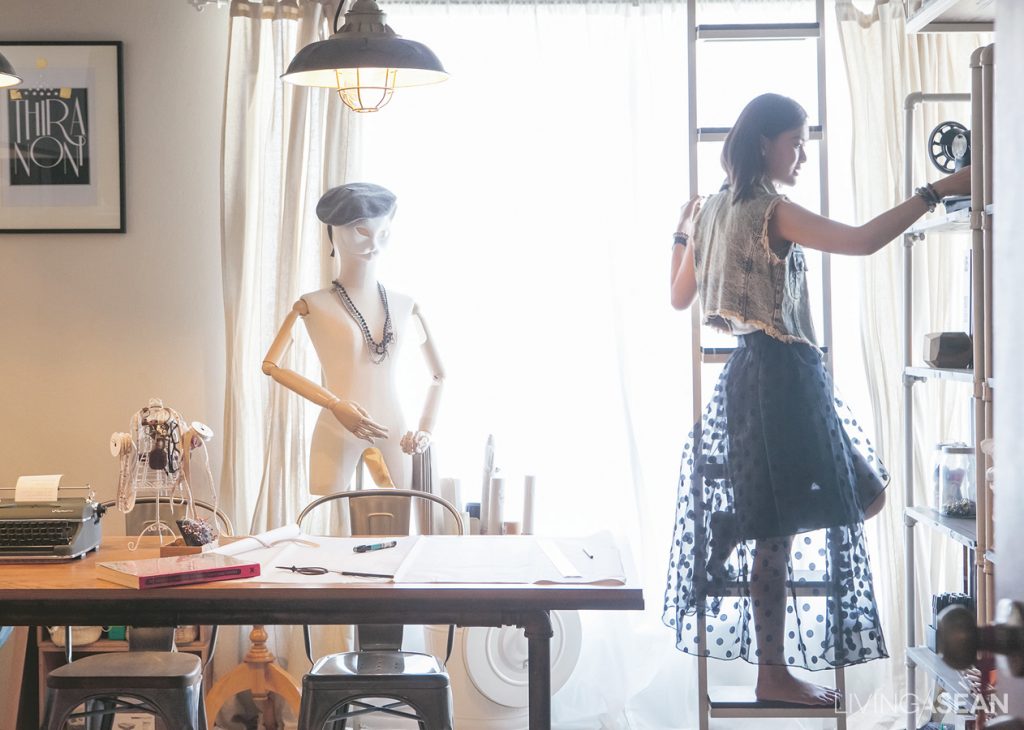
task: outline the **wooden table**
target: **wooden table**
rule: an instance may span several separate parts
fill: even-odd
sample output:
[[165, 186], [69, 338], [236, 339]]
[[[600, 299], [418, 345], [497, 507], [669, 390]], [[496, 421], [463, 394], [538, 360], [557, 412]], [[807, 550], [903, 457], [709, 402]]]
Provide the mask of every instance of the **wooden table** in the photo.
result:
[[632, 586], [449, 584], [340, 584], [333, 586], [222, 581], [217, 583], [139, 591], [96, 579], [94, 569], [95, 562], [156, 556], [156, 549], [143, 548], [131, 554], [127, 549], [128, 538], [106, 538], [100, 550], [80, 560], [62, 564], [0, 565], [0, 625], [101, 625], [170, 626], [194, 624], [246, 625], [357, 624], [455, 624], [461, 626], [522, 627], [528, 640], [529, 726], [532, 730], [550, 730], [550, 647], [552, 610], [643, 610], [642, 590]]

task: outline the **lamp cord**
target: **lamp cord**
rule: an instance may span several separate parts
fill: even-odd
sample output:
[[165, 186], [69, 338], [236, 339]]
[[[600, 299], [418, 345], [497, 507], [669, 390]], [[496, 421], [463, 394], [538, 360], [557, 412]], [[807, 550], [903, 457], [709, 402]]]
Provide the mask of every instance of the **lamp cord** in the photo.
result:
[[339, 19], [341, 16], [343, 8], [345, 4], [345, 0], [338, 0], [338, 5], [335, 14], [333, 25], [333, 33], [336, 33], [340, 30], [338, 24]]

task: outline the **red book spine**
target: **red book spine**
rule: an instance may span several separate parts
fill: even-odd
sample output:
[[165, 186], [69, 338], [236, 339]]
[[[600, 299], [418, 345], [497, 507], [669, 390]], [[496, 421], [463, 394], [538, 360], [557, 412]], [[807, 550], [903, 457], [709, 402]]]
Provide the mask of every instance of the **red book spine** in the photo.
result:
[[139, 576], [140, 589], [192, 584], [253, 577], [260, 576], [260, 564], [248, 564], [244, 565], [160, 575]]

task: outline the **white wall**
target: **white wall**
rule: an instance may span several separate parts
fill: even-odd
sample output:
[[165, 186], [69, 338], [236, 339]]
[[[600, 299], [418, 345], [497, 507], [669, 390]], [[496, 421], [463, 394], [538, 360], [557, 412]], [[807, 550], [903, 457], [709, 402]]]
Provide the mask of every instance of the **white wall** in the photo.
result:
[[155, 395], [190, 419], [207, 422], [217, 434], [211, 448], [215, 476], [219, 473], [223, 416], [224, 336], [219, 237], [220, 183], [219, 161], [228, 20], [226, 8], [197, 11], [184, 0], [93, 0], [84, 4], [57, 0], [3, 0], [0, 35], [3, 40], [118, 40], [124, 42], [124, 68], [127, 234], [0, 235], [0, 487], [13, 486], [18, 474], [65, 473], [65, 484], [90, 483], [103, 499], [114, 495], [118, 466], [106, 447], [111, 432], [127, 429], [130, 416]]

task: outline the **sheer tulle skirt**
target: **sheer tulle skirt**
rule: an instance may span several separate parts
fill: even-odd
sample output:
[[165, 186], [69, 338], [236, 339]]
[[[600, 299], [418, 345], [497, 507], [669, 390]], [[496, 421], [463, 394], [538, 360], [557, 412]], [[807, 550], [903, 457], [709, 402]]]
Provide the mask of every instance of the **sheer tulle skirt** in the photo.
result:
[[[725, 366], [699, 426], [684, 449], [663, 616], [663, 621], [676, 631], [676, 646], [684, 652], [724, 659], [742, 658], [753, 663], [782, 664], [816, 670], [859, 663], [887, 656], [877, 611], [863, 529], [864, 510], [883, 492], [888, 477], [848, 407], [833, 395], [832, 382], [818, 352], [808, 345], [783, 343], [759, 332], [739, 338], [741, 346]], [[759, 637], [756, 623], [773, 628]]]

